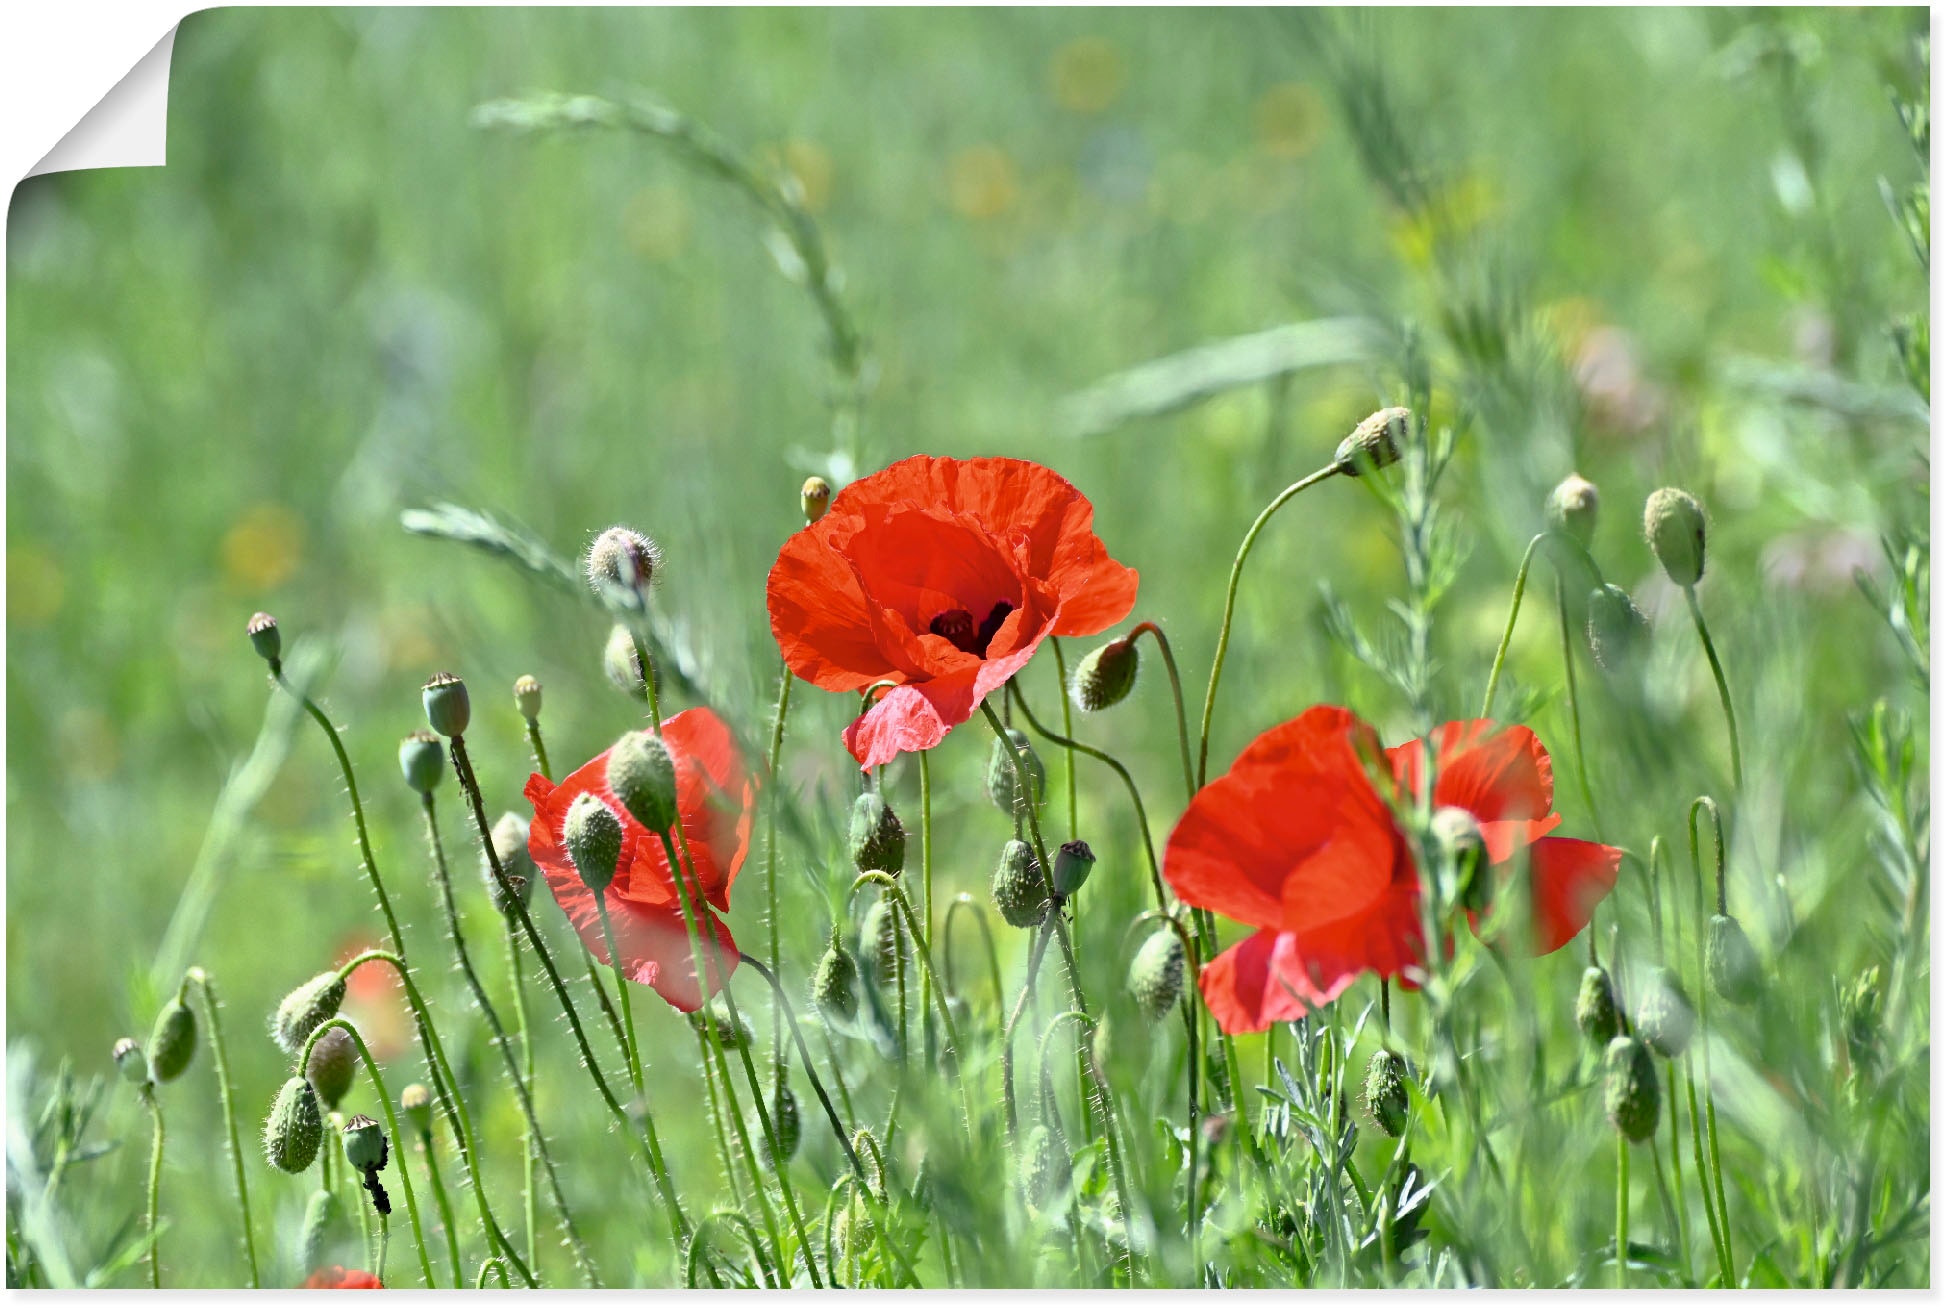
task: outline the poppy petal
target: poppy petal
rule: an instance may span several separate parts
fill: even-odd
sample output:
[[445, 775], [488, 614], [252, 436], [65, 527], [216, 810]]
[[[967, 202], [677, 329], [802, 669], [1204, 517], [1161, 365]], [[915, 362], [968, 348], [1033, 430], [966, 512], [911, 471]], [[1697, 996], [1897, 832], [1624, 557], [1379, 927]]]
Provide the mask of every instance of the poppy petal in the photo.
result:
[[[1439, 757], [1434, 796], [1435, 805], [1459, 807], [1471, 812], [1484, 829], [1495, 824], [1507, 827], [1495, 837], [1511, 846], [1489, 850], [1496, 861], [1546, 833], [1553, 800], [1552, 760], [1533, 732], [1525, 726], [1503, 726], [1489, 719], [1447, 722], [1431, 733]], [[1416, 793], [1420, 780], [1424, 741], [1414, 739], [1388, 750], [1398, 782], [1410, 793]], [[1544, 829], [1524, 828], [1525, 823], [1543, 823]]]
[[1212, 959], [1199, 970], [1199, 985], [1205, 1004], [1222, 1029], [1231, 1035], [1261, 1032], [1275, 1022], [1301, 1019], [1312, 1007], [1303, 988], [1283, 983], [1278, 953], [1290, 950], [1289, 936], [1267, 928], [1254, 933]]
[[1548, 837], [1531, 845], [1529, 870], [1535, 953], [1547, 954], [1563, 946], [1588, 926], [1599, 903], [1613, 890], [1620, 874], [1621, 849], [1607, 845], [1564, 837]]
[[816, 526], [797, 532], [785, 542], [767, 580], [766, 594], [772, 634], [793, 674], [830, 692], [855, 692], [895, 672], [874, 635], [871, 605], [849, 561], [825, 542], [824, 533]]

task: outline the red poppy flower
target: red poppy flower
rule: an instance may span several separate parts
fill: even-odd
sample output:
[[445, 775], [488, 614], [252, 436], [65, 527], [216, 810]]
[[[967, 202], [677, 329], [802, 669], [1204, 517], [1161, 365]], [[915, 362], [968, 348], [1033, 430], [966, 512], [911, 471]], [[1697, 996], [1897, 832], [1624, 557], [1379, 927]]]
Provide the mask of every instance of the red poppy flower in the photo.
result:
[[338, 1265], [315, 1270], [302, 1286], [306, 1289], [379, 1289], [385, 1287], [376, 1275], [361, 1269], [347, 1269]]
[[[1383, 751], [1373, 730], [1343, 708], [1315, 707], [1255, 739], [1226, 774], [1199, 792], [1169, 838], [1163, 873], [1182, 899], [1255, 927], [1257, 932], [1211, 960], [1201, 971], [1201, 989], [1213, 1016], [1230, 1033], [1256, 1032], [1332, 1001], [1363, 972], [1398, 976], [1424, 956], [1418, 906], [1419, 879], [1407, 840], [1373, 778], [1397, 795], [1412, 794], [1421, 774], [1422, 744], [1417, 740]], [[1480, 720], [1448, 723], [1433, 732], [1438, 758], [1433, 804], [1464, 809], [1478, 821], [1489, 862], [1506, 866], [1524, 851], [1534, 951], [1551, 953], [1583, 929], [1618, 877], [1620, 849], [1548, 834], [1554, 827], [1551, 759], [1530, 729]]]
[[953, 459], [918, 455], [849, 485], [834, 498], [825, 516], [788, 539], [770, 573], [767, 588], [772, 633], [793, 673], [831, 692], [856, 692], [884, 680], [896, 685], [845, 731], [845, 743], [864, 768], [885, 764], [900, 753], [931, 748], [1022, 667], [1048, 635], [1081, 636], [1099, 633], [1127, 616], [1135, 601], [1139, 576], [1111, 558], [1092, 528], [1093, 506], [1067, 480], [1036, 463], [1004, 458]]
[[[605, 964], [609, 958], [594, 897], [575, 869], [560, 838], [569, 806], [583, 791], [595, 794], [620, 818], [625, 832], [617, 872], [605, 895], [622, 971], [633, 982], [647, 984], [678, 1010], [696, 1011], [703, 1001], [681, 905], [660, 837], [636, 821], [606, 784], [606, 750], [555, 785], [539, 774], [531, 775], [524, 792], [534, 808], [528, 849], [557, 901], [590, 951]], [[713, 711], [699, 706], [666, 719], [661, 735], [676, 764], [678, 812], [695, 873], [688, 881], [704, 940], [709, 992], [714, 993], [736, 967], [738, 953], [729, 929], [714, 913], [729, 910], [729, 890], [747, 854], [751, 837], [755, 785], [727, 726]], [[694, 902], [694, 888], [700, 882], [703, 902]]]

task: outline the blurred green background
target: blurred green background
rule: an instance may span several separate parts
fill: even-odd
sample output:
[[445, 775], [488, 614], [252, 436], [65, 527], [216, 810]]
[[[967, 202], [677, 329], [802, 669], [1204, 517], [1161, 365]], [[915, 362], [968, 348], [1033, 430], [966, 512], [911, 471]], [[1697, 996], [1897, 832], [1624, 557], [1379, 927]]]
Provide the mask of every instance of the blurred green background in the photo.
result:
[[[1638, 531], [1642, 495], [1673, 480], [1707, 502], [1715, 524], [1705, 599], [1747, 716], [1748, 834], [1787, 890], [1824, 977], [1854, 965], [1864, 940], [1821, 922], [1864, 837], [1844, 718], [1882, 693], [1924, 712], [1892, 640], [1850, 581], [1854, 567], [1883, 570], [1878, 534], [1925, 517], [1924, 410], [1903, 386], [1888, 323], [1924, 305], [1927, 287], [1878, 190], [1918, 172], [1886, 87], [1918, 88], [1923, 11], [1393, 11], [1363, 16], [1173, 11], [210, 10], [185, 20], [174, 48], [167, 168], [35, 177], [15, 190], [8, 222], [7, 1036], [96, 1073], [117, 1034], [145, 1031], [157, 1000], [146, 979], [227, 777], [256, 739], [268, 689], [241, 631], [256, 608], [333, 651], [325, 702], [342, 725], [379, 827], [379, 855], [455, 1021], [466, 1020], [457, 981], [441, 971], [418, 831], [392, 759], [428, 672], [450, 668], [474, 685], [480, 765], [494, 805], [515, 807], [528, 764], [506, 686], [538, 674], [558, 770], [594, 754], [636, 717], [600, 674], [601, 615], [494, 560], [400, 531], [400, 510], [444, 499], [497, 512], [570, 554], [615, 521], [651, 532], [668, 558], [657, 601], [709, 667], [725, 713], [758, 730], [776, 689], [762, 578], [797, 517], [796, 485], [827, 449], [832, 382], [818, 316], [765, 250], [766, 224], [741, 193], [620, 132], [529, 138], [469, 126], [478, 102], [542, 91], [651, 92], [796, 181], [832, 252], [871, 361], [861, 470], [912, 452], [1021, 455], [1049, 463], [1092, 498], [1109, 549], [1143, 574], [1138, 612], [1169, 630], [1199, 700], [1231, 554], [1254, 513], [1380, 403], [1404, 401], [1391, 349], [1078, 437], [1061, 400], [1120, 370], [1212, 340], [1311, 319], [1415, 320], [1432, 339], [1441, 421], [1470, 420], [1447, 491], [1467, 558], [1439, 630], [1441, 704], [1471, 714], [1546, 487], [1578, 469], [1605, 495], [1596, 557], [1661, 623], [1659, 694], [1690, 742], [1667, 756], [1660, 826], [1725, 766], [1713, 691]], [[219, 861], [215, 906], [191, 953], [224, 989], [245, 1124], [285, 1071], [255, 1027], [285, 991], [375, 930], [329, 754], [307, 728]], [[1317, 583], [1326, 580], [1373, 629], [1402, 583], [1389, 519], [1368, 496], [1341, 487], [1308, 495], [1269, 529], [1247, 576], [1211, 761], [1314, 700], [1346, 701], [1397, 731], [1397, 696], [1326, 637]], [[954, 737], [937, 766], [941, 893], [982, 891], [1003, 826], [976, 790], [985, 739]], [[1087, 771], [1083, 826], [1109, 851], [1082, 946], [1110, 987], [1122, 922], [1147, 893], [1118, 790]], [[1144, 782], [1160, 841], [1181, 805], [1166, 684], [1152, 669], [1129, 706], [1087, 727]], [[827, 834], [855, 782], [836, 739], [847, 705], [800, 692], [784, 770]], [[1344, 50], [1382, 72], [1430, 222], [1373, 178], [1385, 135], [1357, 115]], [[787, 968], [799, 984], [826, 922], [818, 845], [786, 849]], [[175, 1210], [177, 1282], [223, 1280], [221, 1202]], [[214, 1105], [181, 1093], [178, 1165], [219, 1176]], [[1544, 605], [1521, 622], [1514, 681], [1552, 686], [1559, 656]], [[1455, 304], [1482, 311], [1518, 345], [1495, 362], [1456, 349]], [[83, 1199], [131, 1219], [139, 1201], [137, 1146]], [[747, 949], [764, 931], [754, 861], [729, 919]], [[1660, 780], [1598, 744], [1590, 767], [1636, 795]], [[1533, 695], [1534, 725], [1565, 755], [1560, 701]], [[300, 1201], [260, 1167], [260, 1212]], [[542, 1087], [558, 1118], [579, 1108], [560, 1080]], [[1055, 672], [1024, 673], [1046, 718]], [[472, 863], [451, 801], [447, 839]], [[1562, 785], [1569, 830], [1589, 816]]]

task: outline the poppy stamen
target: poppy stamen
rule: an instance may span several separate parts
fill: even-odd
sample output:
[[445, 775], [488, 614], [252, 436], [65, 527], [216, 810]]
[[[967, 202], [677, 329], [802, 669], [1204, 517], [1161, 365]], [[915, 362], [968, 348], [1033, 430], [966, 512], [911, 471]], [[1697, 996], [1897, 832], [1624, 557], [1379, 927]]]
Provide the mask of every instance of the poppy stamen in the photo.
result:
[[928, 627], [929, 632], [944, 638], [960, 651], [979, 655], [983, 646], [983, 642], [976, 643], [976, 630], [972, 614], [964, 608], [956, 608], [940, 613], [932, 619]]

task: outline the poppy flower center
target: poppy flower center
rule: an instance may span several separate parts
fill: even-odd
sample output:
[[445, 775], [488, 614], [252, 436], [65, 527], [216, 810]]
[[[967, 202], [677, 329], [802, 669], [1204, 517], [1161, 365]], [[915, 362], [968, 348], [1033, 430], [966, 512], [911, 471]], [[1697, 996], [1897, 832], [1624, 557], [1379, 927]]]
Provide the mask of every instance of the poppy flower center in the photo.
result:
[[935, 616], [928, 625], [929, 632], [944, 638], [959, 650], [984, 658], [991, 643], [1009, 614], [1015, 610], [1015, 605], [1004, 600], [994, 604], [985, 619], [976, 625], [972, 613], [963, 608], [950, 609]]

